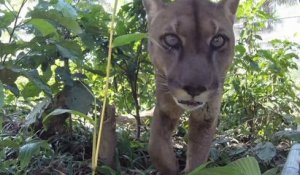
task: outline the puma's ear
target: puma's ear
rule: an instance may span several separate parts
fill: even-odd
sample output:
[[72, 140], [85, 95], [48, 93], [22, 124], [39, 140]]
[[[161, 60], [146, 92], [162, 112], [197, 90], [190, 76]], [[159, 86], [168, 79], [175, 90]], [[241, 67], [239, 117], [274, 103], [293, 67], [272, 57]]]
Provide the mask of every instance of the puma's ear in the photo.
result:
[[223, 0], [220, 2], [222, 6], [225, 10], [225, 11], [227, 14], [228, 15], [229, 15], [233, 23], [234, 21], [235, 15], [238, 7], [239, 1], [240, 0]]
[[164, 5], [165, 4], [161, 1], [163, 0], [144, 0], [142, 1], [145, 8], [146, 12], [148, 16], [148, 20], [150, 21], [153, 16], [154, 16], [157, 11], [161, 9]]

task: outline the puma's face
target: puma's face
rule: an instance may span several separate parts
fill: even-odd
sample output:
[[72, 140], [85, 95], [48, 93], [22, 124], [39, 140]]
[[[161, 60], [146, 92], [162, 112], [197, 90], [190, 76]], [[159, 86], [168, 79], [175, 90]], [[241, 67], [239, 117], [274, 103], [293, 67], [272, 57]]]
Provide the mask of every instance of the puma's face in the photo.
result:
[[163, 93], [170, 93], [177, 104], [187, 110], [194, 110], [203, 106], [215, 96], [220, 95], [227, 69], [232, 62], [234, 47], [234, 41], [233, 26], [234, 16], [238, 4], [238, 0], [224, 0], [218, 3], [214, 3], [207, 0], [178, 0], [171, 4], [165, 4], [159, 0], [143, 0], [147, 12], [149, 25], [149, 52], [157, 74], [157, 88], [158, 94]]

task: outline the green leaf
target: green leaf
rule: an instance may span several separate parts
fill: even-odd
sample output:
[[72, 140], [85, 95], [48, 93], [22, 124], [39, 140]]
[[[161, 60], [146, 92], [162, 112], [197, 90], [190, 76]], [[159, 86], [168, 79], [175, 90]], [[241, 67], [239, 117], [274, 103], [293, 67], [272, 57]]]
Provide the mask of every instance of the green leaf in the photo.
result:
[[271, 168], [273, 169], [268, 170], [261, 175], [276, 175], [278, 172], [279, 168], [277, 167], [275, 168]]
[[41, 89], [36, 86], [32, 81], [31, 81], [27, 83], [24, 87], [22, 91], [22, 95], [25, 99], [30, 97], [34, 97], [39, 95], [41, 91]]
[[47, 20], [43, 19], [34, 18], [30, 20], [29, 23], [33, 25], [42, 35], [42, 36], [46, 36], [50, 34], [54, 34], [54, 36], [57, 40], [58, 39], [58, 35], [59, 36], [55, 27], [50, 23]]
[[[69, 42], [65, 41], [63, 42], [58, 43], [60, 44], [55, 44], [56, 47], [58, 51], [63, 58], [67, 58], [71, 59], [75, 62], [79, 61], [78, 57], [79, 58], [82, 57], [82, 54], [80, 46], [77, 43], [73, 42]], [[79, 65], [80, 67], [80, 64]]]
[[267, 59], [271, 61], [273, 61], [272, 52], [273, 51], [267, 50], [258, 50], [257, 53], [258, 55]]
[[7, 68], [0, 65], [0, 80], [1, 80], [3, 84], [7, 84], [9, 85], [15, 83], [15, 82], [20, 75], [19, 70], [17, 69], [11, 68]]
[[195, 170], [188, 174], [191, 175], [196, 175], [196, 173], [203, 170], [207, 165], [211, 163], [212, 162], [207, 162], [203, 164], [202, 164], [195, 169]]
[[240, 45], [236, 45], [235, 48], [236, 51], [240, 53], [238, 54], [241, 55], [241, 56], [245, 54], [246, 50], [244, 46], [245, 45], [238, 44]]
[[203, 169], [199, 171], [194, 171], [191, 173], [187, 175], [201, 175], [199, 174], [204, 175], [223, 175], [227, 174], [234, 175], [243, 175], [236, 167], [230, 166], [226, 166], [224, 167], [208, 168]]
[[299, 55], [295, 53], [289, 53], [284, 56], [285, 58], [294, 59], [292, 58], [296, 59], [299, 59]]
[[217, 167], [213, 168], [203, 168], [208, 164], [204, 165], [202, 165], [187, 175], [241, 175], [241, 173], [236, 167], [232, 166]]
[[259, 40], [263, 40], [261, 36], [259, 35], [254, 35], [254, 39], [255, 38]]
[[38, 153], [39, 153], [41, 147], [46, 147], [48, 145], [46, 141], [40, 141], [36, 142], [28, 143], [20, 147], [19, 153], [19, 157], [21, 169], [23, 169], [28, 166], [32, 157]]
[[17, 98], [20, 94], [20, 91], [15, 83], [11, 84], [9, 84], [5, 85], [5, 89], [6, 89], [10, 90]]
[[260, 171], [258, 164], [258, 163], [255, 158], [251, 157], [245, 157], [247, 158], [242, 158], [226, 166], [222, 167], [208, 168], [203, 168], [206, 167], [202, 165], [196, 169], [192, 172], [187, 175], [259, 175], [261, 174]]
[[67, 3], [63, 0], [58, 0], [58, 2], [56, 6], [56, 9], [61, 11], [65, 17], [72, 18], [73, 20], [76, 19], [77, 15], [77, 13], [75, 9], [68, 3]]
[[50, 88], [47, 84], [43, 82], [38, 73], [37, 70], [22, 70], [22, 74], [27, 78], [39, 88], [49, 96], [51, 97], [52, 96], [52, 92]]
[[17, 142], [14, 140], [10, 138], [3, 138], [5, 139], [1, 139], [0, 145], [0, 149], [3, 149], [8, 147], [9, 148], [18, 148], [20, 147], [18, 143], [19, 142]]
[[3, 84], [2, 84], [4, 88], [10, 90], [15, 96], [19, 96], [19, 90], [16, 84], [15, 83], [16, 79], [21, 75], [19, 69], [11, 68], [7, 68], [3, 66], [0, 65], [0, 79]]
[[66, 109], [55, 109], [55, 110], [46, 116], [45, 117], [43, 120], [43, 124], [47, 130], [47, 127], [51, 120], [55, 117], [61, 114], [68, 113], [75, 115], [77, 115], [83, 118], [92, 124], [94, 123], [93, 119], [90, 117], [80, 112], [72, 110]]
[[68, 58], [72, 59], [73, 58], [77, 59], [78, 58], [76, 54], [73, 50], [70, 50], [58, 44], [56, 44], [57, 49], [63, 58]]
[[36, 18], [47, 19], [47, 20], [55, 22], [65, 27], [71, 31], [75, 34], [79, 34], [82, 33], [82, 29], [81, 28], [76, 20], [66, 16], [62, 16], [61, 12], [57, 10], [54, 9], [46, 11], [46, 12], [42, 10], [38, 9], [37, 9], [33, 11], [31, 15]]
[[135, 33], [133, 34], [128, 34], [116, 37], [113, 42], [113, 47], [117, 47], [129, 44], [133, 42], [135, 42], [145, 38], [147, 38], [147, 34], [145, 33]]
[[1, 81], [0, 82], [0, 109], [3, 107], [4, 103], [4, 87]]
[[233, 166], [239, 169], [243, 174], [244, 175], [261, 175], [260, 169], [257, 160], [253, 157], [246, 157], [237, 160], [228, 165], [229, 166]]
[[25, 127], [29, 127], [30, 126], [36, 122], [41, 120], [42, 118], [42, 116], [47, 108], [51, 103], [51, 99], [50, 98], [46, 98], [43, 100], [34, 107], [31, 111], [26, 117], [24, 125]]
[[10, 55], [15, 55], [16, 52], [21, 49], [20, 46], [16, 43], [1, 43], [0, 41], [0, 57], [4, 56], [2, 55], [7, 55], [12, 54]]
[[103, 166], [100, 167], [99, 172], [106, 175], [114, 175], [118, 173], [110, 167], [108, 166], [103, 165]]
[[7, 28], [15, 19], [14, 13], [12, 12], [7, 12], [2, 16], [0, 16], [0, 22], [1, 20], [0, 25], [0, 29], [3, 28]]

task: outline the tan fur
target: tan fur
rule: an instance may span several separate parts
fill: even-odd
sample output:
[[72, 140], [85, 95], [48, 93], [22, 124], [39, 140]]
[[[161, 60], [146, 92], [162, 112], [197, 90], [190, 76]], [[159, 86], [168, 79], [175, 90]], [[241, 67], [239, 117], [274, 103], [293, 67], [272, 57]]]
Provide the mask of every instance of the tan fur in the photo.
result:
[[[221, 102], [223, 85], [227, 70], [232, 62], [234, 51], [234, 45], [233, 22], [239, 0], [223, 0], [217, 3], [214, 3], [207, 0], [178, 0], [167, 5], [160, 0], [142, 0], [147, 13], [149, 26], [149, 50], [152, 62], [154, 66], [156, 75], [156, 93], [157, 103], [155, 108], [153, 121], [151, 127], [149, 150], [150, 157], [154, 164], [161, 173], [167, 175], [178, 174], [178, 164], [173, 150], [171, 137], [173, 131], [176, 127], [179, 118], [185, 109], [191, 111], [189, 121], [189, 128], [187, 158], [185, 172], [190, 172], [208, 159], [210, 146], [215, 133]], [[219, 43], [222, 43], [221, 47], [217, 47]]]

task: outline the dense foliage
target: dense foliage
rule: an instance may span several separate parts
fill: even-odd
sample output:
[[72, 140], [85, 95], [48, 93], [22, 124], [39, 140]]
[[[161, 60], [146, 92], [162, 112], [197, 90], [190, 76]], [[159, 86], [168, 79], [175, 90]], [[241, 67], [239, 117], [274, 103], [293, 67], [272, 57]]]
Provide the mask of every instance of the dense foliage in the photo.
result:
[[[98, 113], [92, 110], [99, 106], [93, 103], [93, 99], [100, 103], [103, 93], [108, 43], [108, 37], [111, 15], [107, 4], [101, 4], [96, 1], [48, 0], [35, 1], [25, 0], [0, 0], [0, 158], [0, 174], [90, 174], [91, 144], [92, 140], [91, 121]], [[244, 1], [238, 11], [239, 33], [237, 37], [235, 61], [229, 73], [226, 83], [218, 135], [211, 150], [211, 159], [215, 162], [209, 166], [224, 165], [246, 155], [255, 156], [259, 162], [262, 170], [282, 166], [291, 141], [300, 141], [300, 133], [283, 130], [290, 128], [294, 129], [299, 122], [296, 117], [300, 111], [300, 101], [296, 94], [298, 89], [290, 75], [290, 71], [298, 68], [294, 61], [300, 48], [298, 44], [287, 41], [275, 40], [262, 44], [263, 38], [259, 35], [261, 31], [267, 28], [273, 18], [271, 14], [264, 12], [262, 7], [265, 1]], [[114, 105], [119, 115], [131, 114], [136, 121], [128, 123], [120, 122], [117, 127], [118, 141], [115, 171], [104, 165], [98, 171], [107, 174], [119, 173], [140, 174], [148, 174], [155, 171], [146, 152], [150, 117], [141, 121], [140, 112], [153, 109], [155, 88], [153, 70], [147, 55], [146, 28], [145, 13], [140, 0], [136, 0], [123, 6], [118, 10], [113, 53], [112, 72], [109, 80], [111, 85], [109, 96], [110, 104]], [[78, 116], [66, 121], [69, 116], [63, 116], [67, 131], [61, 136], [59, 128], [45, 136], [40, 131], [41, 127], [50, 128], [56, 124], [48, 121], [59, 117], [49, 118], [49, 113], [58, 108], [65, 108], [59, 105], [61, 94], [73, 87], [88, 100], [72, 106], [73, 115]], [[184, 117], [176, 133], [178, 145], [175, 149], [181, 164], [184, 165], [185, 135], [187, 127]], [[45, 99], [52, 101], [52, 106], [44, 111], [38, 104], [45, 103]], [[78, 82], [84, 83], [84, 88], [78, 87]], [[32, 114], [38, 110], [43, 111], [36, 115]], [[89, 93], [84, 92], [86, 87]]]

